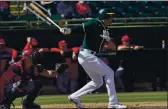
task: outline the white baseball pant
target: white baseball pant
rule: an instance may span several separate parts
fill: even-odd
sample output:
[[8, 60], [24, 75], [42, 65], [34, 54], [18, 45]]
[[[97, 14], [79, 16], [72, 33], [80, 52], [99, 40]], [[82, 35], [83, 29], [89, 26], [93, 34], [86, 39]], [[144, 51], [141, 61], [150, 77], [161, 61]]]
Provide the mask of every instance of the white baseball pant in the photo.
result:
[[72, 99], [79, 99], [84, 95], [89, 93], [97, 89], [103, 85], [103, 77], [105, 78], [106, 86], [109, 98], [109, 103], [108, 107], [110, 107], [112, 105], [119, 104], [118, 102], [118, 98], [117, 98], [115, 86], [114, 81], [114, 71], [108, 66], [100, 59], [96, 56], [89, 53], [85, 51], [80, 51], [78, 56], [78, 60], [79, 62], [82, 66], [91, 79], [92, 80], [83, 87], [77, 91], [70, 95]]

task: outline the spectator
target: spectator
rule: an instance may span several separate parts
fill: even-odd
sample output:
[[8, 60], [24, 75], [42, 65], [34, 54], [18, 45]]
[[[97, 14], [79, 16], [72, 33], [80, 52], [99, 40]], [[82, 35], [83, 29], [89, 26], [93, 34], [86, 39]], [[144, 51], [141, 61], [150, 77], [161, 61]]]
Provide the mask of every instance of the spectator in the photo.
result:
[[124, 70], [122, 66], [122, 59], [120, 62], [120, 66], [119, 67], [116, 71], [115, 74], [115, 78], [119, 88], [121, 89], [121, 92], [124, 92], [125, 88], [124, 90], [124, 84], [122, 78], [121, 78], [124, 72]]
[[[78, 70], [78, 65], [76, 56], [79, 50], [79, 47], [68, 48], [67, 45], [68, 45], [66, 41], [65, 40], [61, 40], [60, 42], [59, 40], [58, 46], [59, 44], [59, 48], [51, 48], [50, 52], [58, 52], [64, 57], [66, 65], [67, 63], [68, 65], [68, 69], [66, 69], [64, 73], [60, 74], [57, 78], [57, 84], [58, 88], [61, 93], [65, 94], [69, 93], [69, 90], [72, 94], [72, 92], [76, 91], [77, 87]], [[71, 56], [67, 56], [70, 54], [67, 52], [71, 52], [72, 50], [72, 54]], [[71, 57], [72, 55], [72, 59]]]
[[3, 12], [4, 10], [9, 8], [9, 4], [5, 1], [0, 1], [0, 11]]
[[39, 48], [38, 45], [38, 40], [37, 42], [36, 38], [31, 37], [27, 37], [27, 42], [23, 50], [23, 51], [26, 50], [30, 49], [34, 49], [41, 53], [42, 52], [49, 52], [49, 49], [47, 48]]
[[78, 78], [78, 65], [76, 53], [75, 52], [75, 56], [73, 56], [74, 60], [71, 60], [71, 63], [68, 69], [67, 70], [67, 71], [69, 75], [69, 87], [70, 93], [76, 92], [75, 91], [79, 88], [77, 86], [79, 85], [77, 84]]
[[118, 46], [118, 50], [123, 50], [127, 49], [125, 50], [130, 49], [134, 49], [134, 50], [138, 49], [142, 49], [143, 47], [144, 46], [140, 46], [131, 44], [130, 40], [131, 42], [131, 40], [129, 36], [128, 35], [124, 35], [121, 40], [122, 42], [122, 44]]
[[[133, 84], [134, 86], [133, 77], [133, 68], [132, 70], [131, 65], [132, 65], [134, 64], [130, 62], [133, 62], [129, 60], [131, 59], [127, 57], [128, 58], [124, 58], [123, 62], [122, 65], [123, 63], [123, 68], [121, 67], [118, 69], [115, 75], [116, 78], [122, 89], [123, 87], [124, 89], [124, 91], [128, 92], [132, 92], [134, 89]], [[122, 40], [121, 38], [122, 43], [123, 44], [119, 45], [117, 49], [120, 50], [134, 50], [143, 49], [143, 46], [140, 46], [131, 44], [131, 38], [127, 35], [122, 36]], [[120, 78], [123, 74], [124, 76], [124, 88], [123, 86], [121, 78]], [[124, 70], [124, 74], [123, 72]], [[123, 92], [123, 89], [122, 90]]]
[[[106, 84], [104, 83], [103, 84], [100, 88], [93, 92], [96, 93], [102, 93], [106, 91]], [[109, 60], [107, 56], [103, 56], [99, 55], [99, 56], [103, 62], [109, 66], [110, 66], [110, 64]], [[102, 51], [106, 51], [109, 50], [107, 43], [105, 43]], [[104, 81], [104, 79], [102, 80]]]
[[[101, 60], [106, 64], [112, 68], [113, 68], [115, 73], [113, 74], [116, 74], [117, 70], [120, 69], [119, 65], [118, 58], [115, 53], [113, 56], [113, 58], [110, 57], [112, 56], [101, 56]], [[109, 48], [109, 45], [106, 43], [105, 42], [103, 50], [101, 51], [106, 52], [104, 51], [108, 52], [108, 51], [113, 49]], [[103, 92], [106, 91], [106, 87], [104, 83], [100, 90], [97, 91]]]
[[58, 14], [61, 15], [62, 18], [67, 19], [71, 19], [73, 14], [74, 14], [74, 11], [73, 6], [71, 1], [62, 1], [58, 3], [56, 9]]
[[77, 14], [78, 14], [83, 18], [89, 17], [89, 14], [93, 13], [92, 12], [91, 8], [90, 7], [87, 3], [84, 3], [84, 1], [80, 1], [78, 2], [77, 2], [75, 6]]
[[7, 20], [9, 17], [9, 5], [7, 1], [0, 1], [0, 14], [1, 16], [0, 17], [3, 17], [0, 19], [4, 20]]
[[40, 0], [41, 5], [43, 5], [43, 6], [46, 10], [50, 16], [51, 18], [51, 9], [52, 9], [51, 5], [53, 1], [51, 0]]

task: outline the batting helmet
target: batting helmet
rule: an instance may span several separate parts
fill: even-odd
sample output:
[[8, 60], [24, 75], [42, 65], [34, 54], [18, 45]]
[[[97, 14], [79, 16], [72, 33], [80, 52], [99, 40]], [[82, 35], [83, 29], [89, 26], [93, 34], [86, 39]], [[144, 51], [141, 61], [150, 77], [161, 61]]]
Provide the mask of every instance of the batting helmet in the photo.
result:
[[100, 9], [99, 12], [99, 18], [100, 20], [107, 19], [116, 13], [111, 12], [111, 10], [106, 8], [105, 8], [104, 9]]

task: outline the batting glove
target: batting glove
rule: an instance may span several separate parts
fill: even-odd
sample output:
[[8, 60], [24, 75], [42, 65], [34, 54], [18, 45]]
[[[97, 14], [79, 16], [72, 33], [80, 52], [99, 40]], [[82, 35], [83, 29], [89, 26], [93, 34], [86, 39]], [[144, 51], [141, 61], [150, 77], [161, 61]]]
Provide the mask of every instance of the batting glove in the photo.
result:
[[71, 29], [69, 28], [61, 28], [60, 31], [62, 33], [66, 35], [66, 34], [70, 34], [71, 33]]
[[109, 37], [109, 32], [107, 30], [103, 30], [103, 35], [100, 35], [101, 37], [107, 41], [107, 42], [111, 40], [110, 35]]

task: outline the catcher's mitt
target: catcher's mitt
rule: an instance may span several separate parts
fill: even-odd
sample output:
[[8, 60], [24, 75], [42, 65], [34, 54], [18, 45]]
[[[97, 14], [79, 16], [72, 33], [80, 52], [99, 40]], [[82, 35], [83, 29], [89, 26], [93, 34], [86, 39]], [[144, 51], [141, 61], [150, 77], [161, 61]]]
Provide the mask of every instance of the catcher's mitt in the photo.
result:
[[64, 72], [65, 72], [65, 71], [68, 67], [69, 66], [65, 63], [56, 63], [55, 67], [55, 71], [59, 73], [60, 74]]

